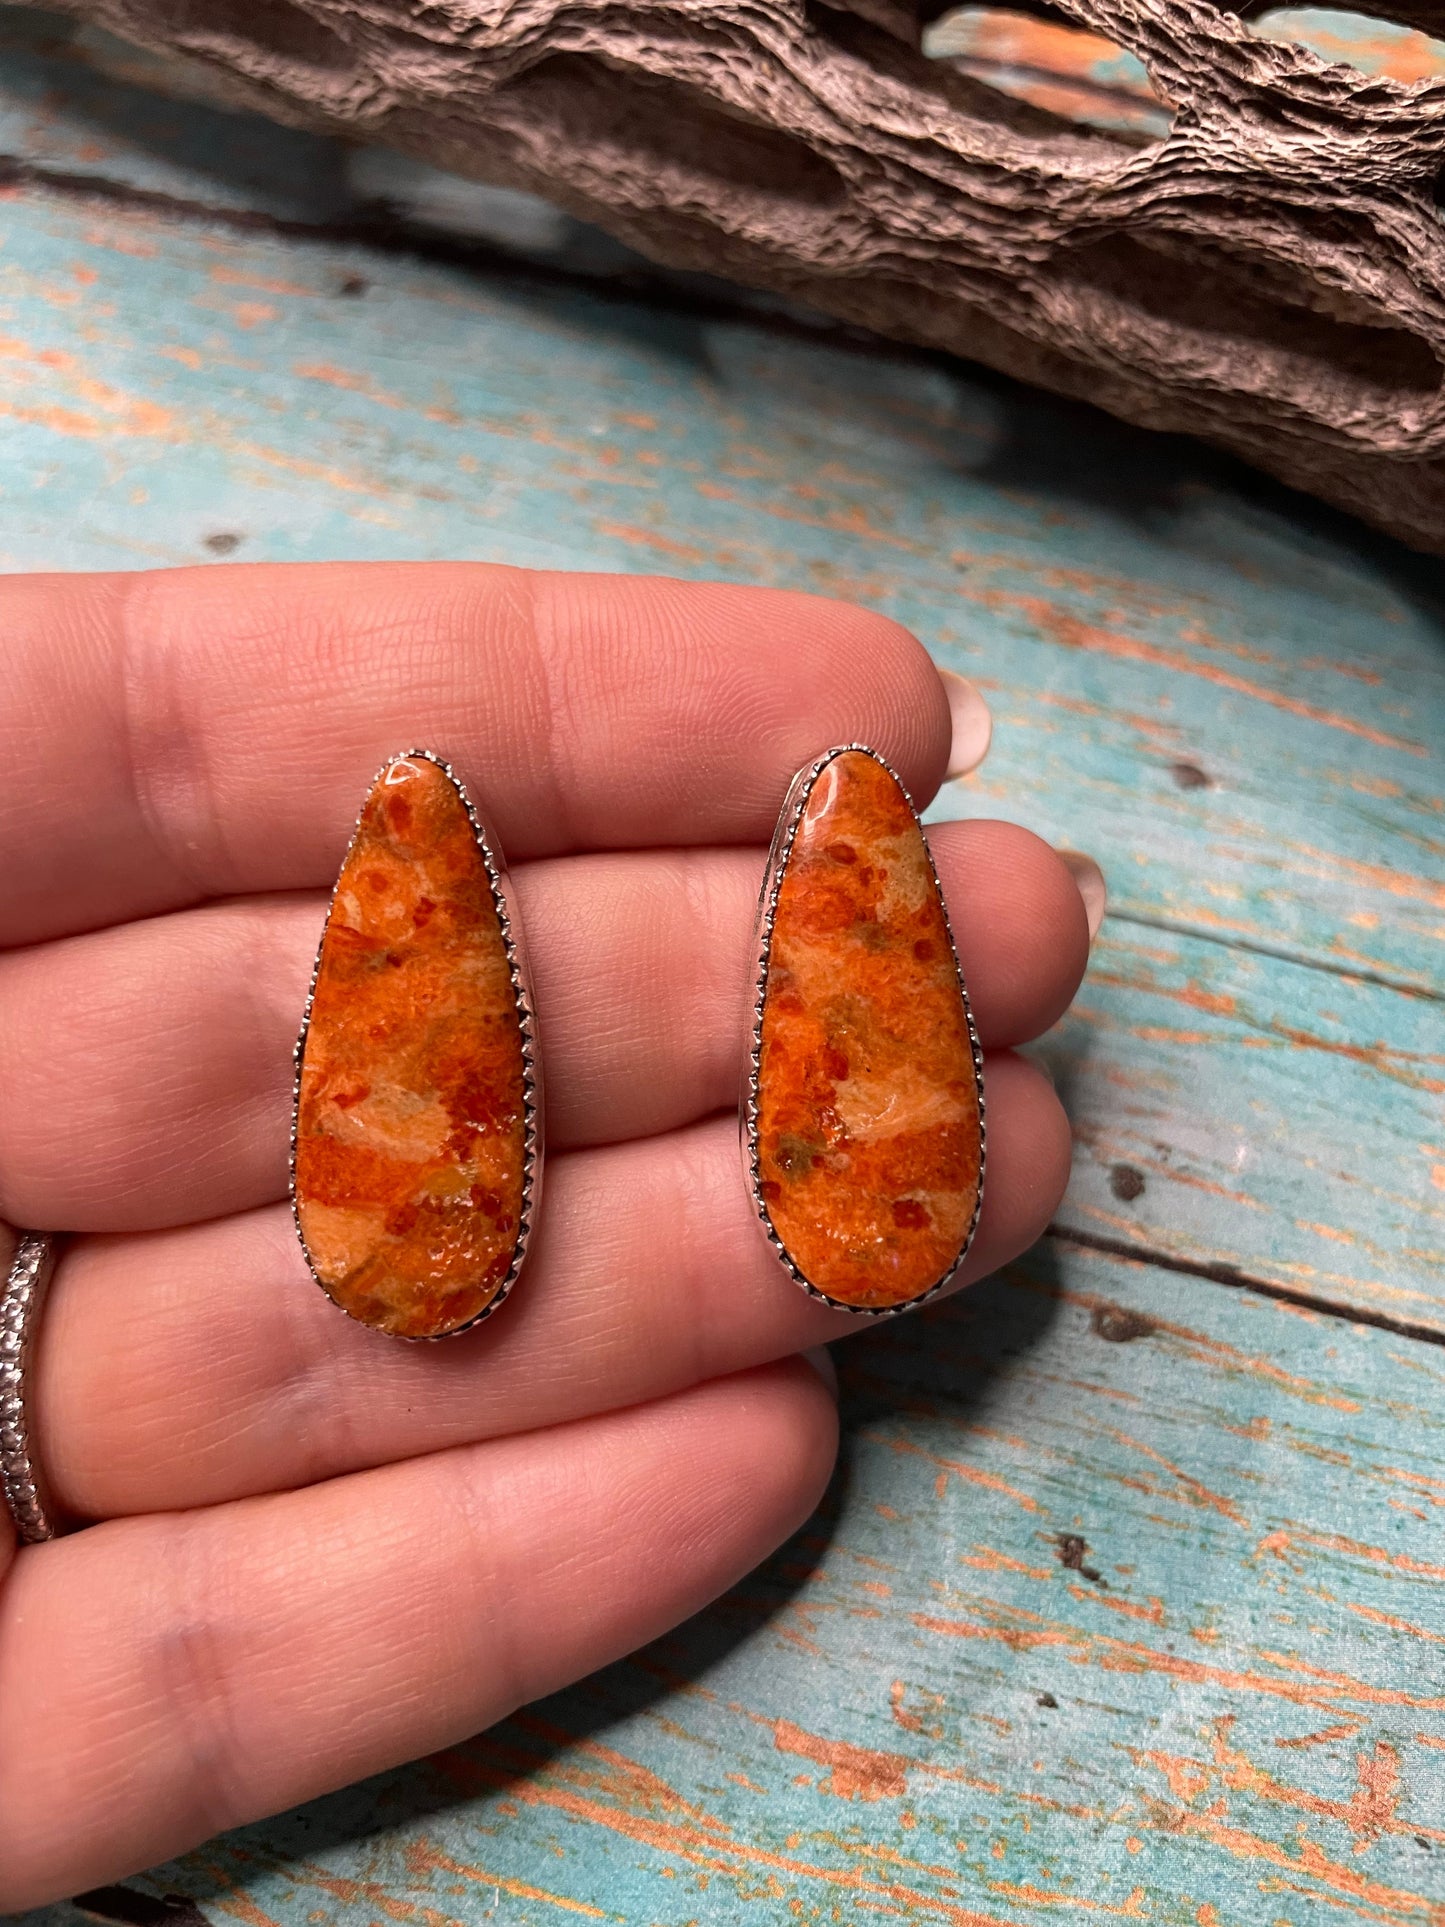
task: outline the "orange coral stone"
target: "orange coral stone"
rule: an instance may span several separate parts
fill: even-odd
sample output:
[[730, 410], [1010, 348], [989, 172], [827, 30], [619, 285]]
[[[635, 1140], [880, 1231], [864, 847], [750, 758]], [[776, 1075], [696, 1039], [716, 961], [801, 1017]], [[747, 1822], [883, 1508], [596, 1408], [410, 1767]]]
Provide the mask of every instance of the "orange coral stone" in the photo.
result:
[[953, 1268], [972, 1231], [981, 1181], [980, 1094], [964, 999], [941, 898], [918, 820], [895, 777], [873, 755], [849, 749], [827, 762], [808, 791], [779, 886], [767, 959], [756, 1086], [756, 1178], [767, 1218], [796, 1270], [817, 1290], [844, 1306], [876, 1309], [903, 1305], [928, 1292]]
[[409, 1338], [438, 1338], [481, 1316], [510, 1276], [521, 1238], [527, 1151], [521, 1018], [491, 879], [460, 792], [438, 763], [413, 754], [392, 760], [374, 784], [342, 868], [322, 942], [299, 1079], [294, 1175], [297, 1222], [312, 1270], [335, 1303], [365, 1324]]

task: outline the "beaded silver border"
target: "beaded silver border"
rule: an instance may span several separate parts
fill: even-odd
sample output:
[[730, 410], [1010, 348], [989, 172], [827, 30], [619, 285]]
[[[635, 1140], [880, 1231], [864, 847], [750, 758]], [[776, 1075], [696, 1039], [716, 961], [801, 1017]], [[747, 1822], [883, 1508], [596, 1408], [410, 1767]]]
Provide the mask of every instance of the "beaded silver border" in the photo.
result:
[[811, 1296], [835, 1308], [863, 1318], [887, 1318], [914, 1309], [936, 1296], [951, 1282], [968, 1253], [976, 1232], [983, 1200], [986, 1138], [983, 1056], [945, 900], [925, 833], [924, 846], [939, 898], [964, 1010], [973, 1060], [979, 1111], [979, 1180], [973, 1216], [953, 1263], [928, 1290], [896, 1306], [860, 1307], [833, 1298], [813, 1284], [797, 1266], [773, 1224], [761, 1189], [757, 1102], [764, 1007], [777, 902], [803, 812], [817, 778], [834, 759], [846, 753], [861, 753], [873, 759], [896, 781], [915, 819], [923, 826], [906, 786], [888, 761], [869, 745], [852, 742], [834, 746], [794, 775], [781, 808], [760, 893], [756, 930], [754, 994], [749, 1016], [740, 1117], [740, 1133], [747, 1187], [762, 1230], [791, 1278]]
[[[413, 1343], [440, 1343], [474, 1329], [497, 1310], [510, 1293], [522, 1269], [540, 1202], [543, 1158], [543, 1092], [534, 1000], [514, 893], [497, 836], [474, 803], [465, 784], [445, 757], [428, 749], [411, 748], [389, 755], [375, 772], [358, 812], [342, 867], [353, 849], [367, 802], [384, 772], [400, 760], [427, 760], [443, 772], [460, 797], [485, 867], [501, 930], [521, 1036], [523, 1071], [523, 1175], [518, 1230], [510, 1268], [496, 1292], [475, 1318], [444, 1333], [422, 1336], [386, 1333]], [[301, 1225], [296, 1186], [296, 1165], [302, 1068], [326, 931], [324, 926], [310, 980], [303, 1017], [295, 1049], [289, 1166], [289, 1190], [293, 1221], [311, 1278], [343, 1314], [364, 1325], [333, 1297], [313, 1265]], [[336, 893], [334, 887], [326, 916], [328, 925]]]
[[21, 1543], [39, 1543], [57, 1536], [42, 1486], [39, 1470], [31, 1455], [25, 1403], [25, 1376], [32, 1359], [41, 1308], [56, 1260], [57, 1242], [47, 1234], [20, 1232], [0, 1299], [0, 1493], [12, 1517]]

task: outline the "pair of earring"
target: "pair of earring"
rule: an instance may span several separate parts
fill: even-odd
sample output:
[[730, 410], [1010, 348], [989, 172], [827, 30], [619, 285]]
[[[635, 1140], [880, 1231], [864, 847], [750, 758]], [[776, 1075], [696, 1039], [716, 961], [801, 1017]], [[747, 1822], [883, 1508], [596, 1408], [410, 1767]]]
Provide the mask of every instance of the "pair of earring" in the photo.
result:
[[[429, 750], [393, 756], [373, 781], [335, 887], [298, 1042], [291, 1168], [295, 1222], [312, 1276], [340, 1308], [365, 1324], [408, 1339], [437, 1339], [468, 1329], [501, 1305], [520, 1273], [541, 1200], [542, 1084], [534, 1011], [518, 921], [498, 843], [449, 765]], [[967, 1251], [979, 1216], [984, 1154], [983, 1064], [941, 891], [915, 810], [897, 776], [874, 750], [852, 743], [831, 749], [795, 775], [783, 804], [761, 893], [741, 1107], [745, 1181], [758, 1221], [787, 1273], [809, 1293], [845, 1310], [877, 1316], [920, 1302], [947, 1284]]]

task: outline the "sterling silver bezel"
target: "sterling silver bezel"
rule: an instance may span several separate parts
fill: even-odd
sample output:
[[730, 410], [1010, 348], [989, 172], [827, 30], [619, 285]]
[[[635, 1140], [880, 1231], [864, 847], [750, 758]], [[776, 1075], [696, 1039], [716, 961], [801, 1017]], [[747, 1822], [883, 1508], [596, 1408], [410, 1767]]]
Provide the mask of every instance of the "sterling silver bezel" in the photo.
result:
[[14, 1234], [14, 1247], [6, 1263], [4, 1284], [0, 1288], [0, 1498], [11, 1515], [20, 1544], [37, 1544], [56, 1537], [57, 1527], [42, 1475], [31, 1451], [31, 1428], [26, 1407], [26, 1378], [34, 1357], [36, 1338], [46, 1294], [55, 1266], [59, 1243], [48, 1234], [22, 1231]]
[[[358, 812], [340, 868], [342, 872], [358, 837], [366, 805], [385, 771], [401, 760], [425, 760], [439, 769], [453, 786], [463, 805], [486, 871], [500, 926], [520, 1029], [523, 1072], [523, 1174], [518, 1229], [509, 1270], [494, 1295], [476, 1316], [446, 1332], [421, 1336], [383, 1332], [384, 1336], [419, 1344], [441, 1343], [472, 1330], [493, 1315], [510, 1294], [522, 1270], [541, 1199], [543, 1160], [543, 1089], [534, 998], [514, 891], [496, 831], [474, 802], [465, 783], [445, 757], [429, 749], [409, 748], [388, 756], [375, 772]], [[299, 1109], [303, 1065], [322, 953], [339, 882], [330, 899], [311, 974], [301, 1026], [295, 1047], [289, 1161], [289, 1191], [293, 1222], [308, 1270], [313, 1280], [340, 1313], [369, 1330], [383, 1330], [359, 1319], [334, 1297], [314, 1267], [302, 1227], [296, 1185]]]
[[755, 934], [754, 990], [748, 1021], [740, 1114], [740, 1137], [746, 1183], [762, 1232], [790, 1277], [808, 1294], [835, 1309], [866, 1319], [889, 1318], [929, 1302], [950, 1284], [970, 1250], [977, 1228], [983, 1200], [986, 1151], [986, 1128], [983, 1056], [947, 907], [925, 831], [922, 840], [938, 894], [970, 1039], [979, 1114], [979, 1179], [973, 1214], [963, 1241], [951, 1265], [929, 1289], [896, 1306], [867, 1307], [848, 1304], [822, 1291], [798, 1267], [774, 1226], [761, 1190], [758, 1103], [763, 1017], [777, 901], [799, 826], [814, 784], [831, 762], [844, 753], [862, 753], [878, 763], [896, 782], [922, 832], [921, 819], [906, 786], [886, 758], [869, 745], [853, 742], [835, 745], [796, 773], [788, 788], [773, 837], [760, 894]]

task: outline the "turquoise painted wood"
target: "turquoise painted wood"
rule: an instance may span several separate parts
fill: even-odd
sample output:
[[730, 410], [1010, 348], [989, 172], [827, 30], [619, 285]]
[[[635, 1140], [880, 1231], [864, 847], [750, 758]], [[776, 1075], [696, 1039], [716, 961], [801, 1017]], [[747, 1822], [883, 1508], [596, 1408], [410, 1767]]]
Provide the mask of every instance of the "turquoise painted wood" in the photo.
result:
[[[0, 560], [8, 567], [131, 567], [211, 559], [454, 556], [755, 579], [856, 597], [893, 613], [989, 689], [998, 729], [984, 773], [940, 798], [940, 814], [1005, 814], [1100, 856], [1112, 909], [1078, 1008], [1043, 1049], [1076, 1118], [1077, 1174], [1056, 1235], [1008, 1279], [846, 1347], [846, 1458], [825, 1512], [756, 1577], [657, 1647], [454, 1753], [246, 1831], [131, 1884], [258, 1927], [406, 1921], [857, 1922], [877, 1917], [981, 1927], [1099, 1914], [1204, 1927], [1445, 1924], [1445, 1349], [1441, 779], [1445, 710], [1445, 574], [1195, 449], [1146, 437], [963, 368], [695, 304], [641, 305], [594, 286], [205, 221], [196, 204], [320, 223], [352, 210], [353, 178], [329, 144], [123, 87], [58, 30], [0, 13], [0, 149], [49, 169], [173, 196], [169, 213], [14, 186], [0, 200]], [[28, 1927], [77, 1927], [60, 1907]], [[1222, 1280], [1292, 1293], [1287, 1305]]]
[[156, 86], [175, 86], [175, 76], [151, 56], [59, 16], [0, 4], [0, 154], [58, 174], [121, 183], [151, 193], [294, 221], [323, 221], [354, 212], [345, 148], [301, 131], [272, 127], [258, 140], [255, 120], [230, 111], [205, 111], [167, 97]]
[[[1445, 1917], [1445, 1562], [1445, 1359], [1440, 1349], [1054, 1244], [1012, 1274], [845, 1349], [846, 1458], [827, 1509], [760, 1573], [667, 1640], [469, 1745], [214, 1844], [134, 1884], [191, 1898], [214, 1919], [318, 1927], [493, 1921], [545, 1927], [566, 1917], [656, 1924], [892, 1921], [1002, 1927], [1098, 1916], [1204, 1927], [1319, 1927], [1344, 1920], [1431, 1927]], [[59, 1908], [28, 1927], [76, 1927]]]
[[[897, 616], [988, 688], [998, 711], [997, 745], [981, 777], [944, 795], [941, 812], [1012, 815], [1056, 841], [1086, 841], [1110, 874], [1112, 968], [1096, 976], [1066, 1039], [1085, 1156], [1066, 1222], [1131, 1244], [1445, 1330], [1441, 1250], [1441, 847], [1436, 744], [1445, 707], [1437, 569], [1267, 491], [1233, 492], [1208, 459], [946, 367], [784, 337], [743, 321], [647, 311], [598, 295], [493, 280], [316, 243], [241, 236], [26, 194], [11, 201], [0, 271], [0, 417], [8, 417], [0, 556], [7, 566], [126, 566], [236, 556], [456, 555], [758, 579], [856, 596]], [[1328, 1152], [1338, 1117], [1377, 1119], [1365, 1170]], [[1154, 1178], [1127, 1211], [1109, 1191], [1121, 1160]], [[1130, 507], [1148, 480], [1163, 507]]]
[[[11, 341], [12, 449], [31, 486], [7, 499], [6, 553], [58, 540], [46, 480], [60, 472], [87, 514], [64, 531], [69, 556], [131, 564], [204, 558], [207, 534], [238, 532], [244, 554], [492, 554], [789, 581], [887, 606], [1001, 699], [1001, 746], [984, 784], [944, 801], [954, 810], [1005, 802], [1055, 834], [1086, 817], [1128, 856], [1112, 877], [1119, 911], [1432, 990], [1441, 986], [1441, 786], [1433, 723], [1443, 699], [1439, 570], [1201, 454], [928, 359], [876, 355], [638, 307], [307, 243], [273, 242], [29, 198], [30, 260], [8, 264], [7, 313], [46, 317], [35, 340], [75, 359], [37, 363]], [[186, 199], [282, 212], [286, 181], [319, 221], [348, 194], [334, 145], [132, 90], [61, 56], [48, 58], [14, 48], [0, 62], [0, 147]], [[76, 405], [87, 338], [103, 306], [106, 398]], [[4, 31], [37, 39], [36, 16], [0, 8]]]
[[1347, 1306], [1406, 1324], [1445, 1329], [1440, 1256], [1439, 1150], [1445, 1014], [1436, 1001], [1122, 918], [1105, 924], [1087, 983], [1062, 1027], [1042, 1048], [1074, 1121], [1077, 1162], [1061, 1225], [1198, 1267], [1226, 1265], [1320, 1305]]

